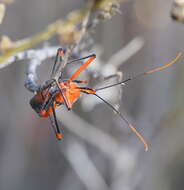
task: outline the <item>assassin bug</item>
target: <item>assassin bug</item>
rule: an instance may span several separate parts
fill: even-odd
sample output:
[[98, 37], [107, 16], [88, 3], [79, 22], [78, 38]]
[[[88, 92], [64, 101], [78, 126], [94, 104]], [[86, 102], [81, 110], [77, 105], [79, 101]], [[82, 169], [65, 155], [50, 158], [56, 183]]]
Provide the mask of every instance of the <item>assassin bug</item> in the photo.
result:
[[[182, 53], [178, 53], [178, 54], [173, 60], [166, 64], [162, 66], [158, 67], [139, 74], [133, 77], [114, 84], [95, 89], [87, 87], [80, 87], [79, 84], [88, 82], [84, 80], [75, 80], [89, 65], [95, 59], [96, 55], [94, 54], [68, 62], [70, 63], [82, 60], [87, 59], [71, 76], [68, 80], [64, 80], [61, 75], [58, 80], [52, 79], [47, 81], [44, 85], [40, 87], [36, 94], [30, 101], [32, 108], [38, 113], [40, 117], [49, 117], [51, 121], [53, 129], [54, 129], [57, 139], [60, 140], [62, 139], [62, 134], [59, 127], [56, 116], [55, 108], [61, 105], [65, 105], [69, 111], [71, 110], [73, 105], [78, 98], [83, 94], [94, 95], [102, 101], [118, 115], [136, 135], [139, 139], [144, 145], [146, 152], [148, 149], [148, 144], [144, 138], [130, 122], [125, 118], [123, 114], [119, 112], [116, 108], [96, 93], [99, 92], [98, 91], [113, 87], [117, 85], [126, 84], [128, 81], [133, 80], [141, 76], [150, 74], [158, 71], [163, 70], [177, 62], [182, 55]], [[61, 62], [64, 55], [64, 51], [60, 48], [57, 53], [55, 63], [52, 70], [52, 75], [55, 69], [56, 71], [56, 65], [59, 57]], [[54, 121], [51, 119], [51, 115], [53, 115]]]
[[[37, 94], [30, 100], [30, 104], [33, 109], [37, 112], [40, 117], [49, 117], [51, 121], [52, 126], [55, 132], [57, 139], [60, 140], [62, 139], [62, 134], [60, 131], [56, 116], [55, 108], [63, 104], [65, 104], [69, 111], [71, 109], [74, 102], [78, 99], [80, 95], [80, 91], [77, 86], [77, 83], [85, 83], [88, 81], [82, 80], [75, 80], [75, 78], [85, 69], [82, 65], [70, 78], [69, 80], [62, 80], [60, 75], [58, 81], [51, 79], [47, 81], [46, 81], [44, 85], [39, 87], [39, 88], [31, 81], [30, 80], [25, 84], [28, 89], [30, 88]], [[57, 63], [58, 61], [62, 62], [62, 56], [64, 56], [64, 52], [62, 48], [59, 48], [56, 56], [55, 63], [52, 70], [51, 77], [57, 69]], [[77, 61], [83, 60], [84, 59], [88, 59], [85, 64], [90, 64], [96, 56], [93, 53], [92, 55], [82, 58], [71, 61], [69, 62], [71, 63]], [[53, 115], [54, 122], [52, 119], [51, 115]]]

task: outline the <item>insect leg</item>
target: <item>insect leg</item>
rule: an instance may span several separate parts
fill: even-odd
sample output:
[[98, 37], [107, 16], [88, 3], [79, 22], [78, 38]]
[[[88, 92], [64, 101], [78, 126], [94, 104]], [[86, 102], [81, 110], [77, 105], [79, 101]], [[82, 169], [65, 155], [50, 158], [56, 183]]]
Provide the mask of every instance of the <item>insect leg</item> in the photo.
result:
[[48, 100], [42, 110], [42, 112], [46, 111], [44, 112], [49, 111], [47, 110], [51, 107], [53, 113], [54, 121], [53, 123], [53, 121], [51, 115], [49, 115], [49, 118], [51, 122], [52, 127], [58, 140], [61, 140], [62, 139], [62, 135], [60, 131], [56, 116], [54, 105], [54, 98], [57, 92], [53, 93], [49, 100]]
[[52, 87], [52, 86], [55, 81], [54, 79], [49, 79], [51, 80], [48, 80], [44, 83], [46, 84], [44, 84], [40, 87], [40, 91], [47, 89], [51, 87]]
[[91, 54], [91, 55], [80, 58], [76, 59], [73, 60], [68, 62], [67, 64], [71, 64], [71, 63], [83, 60], [94, 56], [94, 54]]
[[76, 70], [70, 78], [71, 82], [72, 81], [78, 77], [80, 73], [86, 69], [89, 65], [96, 57], [96, 55], [94, 54], [91, 55], [86, 57], [88, 58], [86, 62], [82, 65], [79, 67], [80, 68]]
[[[63, 98], [65, 104], [68, 110], [71, 110], [71, 106], [68, 101], [62, 90], [59, 85], [57, 81], [55, 80], [57, 79], [52, 79], [49, 81], [52, 81], [52, 85], [54, 82], [58, 88], [58, 90], [59, 90], [61, 95]], [[43, 105], [42, 109], [44, 110], [44, 108], [48, 100], [49, 96], [47, 95], [48, 96], [44, 102]], [[50, 87], [48, 90], [49, 92]], [[58, 93], [58, 92], [59, 91], [55, 92]], [[53, 97], [53, 94], [52, 95]]]
[[52, 108], [53, 114], [55, 126], [56, 126], [55, 134], [57, 139], [60, 140], [63, 138], [63, 137], [58, 124], [55, 110], [53, 102], [52, 101], [52, 106], [51, 104]]
[[71, 106], [70, 103], [69, 103], [67, 98], [63, 92], [60, 86], [56, 80], [54, 79], [57, 86], [63, 99], [66, 106], [68, 110], [71, 110]]
[[100, 96], [95, 93], [94, 94], [95, 90], [94, 92], [90, 93], [90, 91], [82, 90], [80, 91], [83, 93], [90, 94], [94, 95], [101, 100], [110, 108], [123, 120], [132, 131], [132, 132], [136, 134], [136, 135], [143, 144], [145, 148], [145, 151], [148, 151], [148, 144], [144, 138], [131, 123], [126, 119], [124, 115], [120, 112], [112, 105]]
[[80, 83], [88, 83], [90, 81], [86, 80], [74, 80], [71, 82]]
[[52, 79], [55, 73], [58, 69], [62, 61], [62, 57], [64, 56], [64, 50], [61, 48], [60, 47], [57, 51], [56, 58], [55, 56], [55, 60], [51, 73], [51, 77]]
[[53, 103], [55, 95], [59, 92], [55, 91], [57, 92], [54, 92], [48, 100], [45, 100], [42, 106], [42, 109], [40, 110], [44, 111], [48, 111], [48, 110], [52, 103]]
[[[46, 109], [45, 108], [48, 103], [49, 99], [51, 100], [49, 95], [50, 95], [49, 91], [52, 86], [52, 85], [55, 81], [51, 79], [51, 80], [46, 81], [46, 84], [41, 87], [40, 87], [39, 91], [41, 92], [42, 97], [44, 100], [43, 105], [42, 103], [41, 111], [44, 112], [48, 110]], [[45, 94], [46, 94], [45, 98], [42, 93], [43, 90], [46, 90]], [[52, 93], [51, 98], [53, 95]]]

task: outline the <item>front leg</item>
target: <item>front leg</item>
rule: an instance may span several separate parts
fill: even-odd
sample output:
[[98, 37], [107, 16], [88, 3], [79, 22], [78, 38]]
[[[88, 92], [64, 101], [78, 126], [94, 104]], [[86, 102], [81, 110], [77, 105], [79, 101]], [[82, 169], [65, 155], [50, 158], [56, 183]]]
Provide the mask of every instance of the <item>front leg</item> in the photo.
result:
[[53, 92], [55, 93], [51, 94], [51, 96], [48, 96], [46, 100], [45, 98], [45, 100], [41, 106], [41, 108], [39, 112], [39, 115], [42, 117], [47, 117], [51, 114], [49, 113], [52, 113], [51, 106], [53, 103], [55, 106], [55, 97], [58, 92]]

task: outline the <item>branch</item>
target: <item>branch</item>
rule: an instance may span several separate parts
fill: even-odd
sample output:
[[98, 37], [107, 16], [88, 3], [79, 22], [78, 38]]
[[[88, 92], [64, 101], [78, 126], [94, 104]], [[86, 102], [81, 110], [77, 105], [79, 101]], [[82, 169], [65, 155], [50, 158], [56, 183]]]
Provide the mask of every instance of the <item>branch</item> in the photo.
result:
[[[10, 57], [18, 53], [27, 49], [31, 48], [41, 42], [49, 39], [55, 35], [59, 33], [60, 35], [64, 35], [68, 29], [68, 27], [72, 27], [75, 26], [81, 22], [85, 17], [87, 13], [87, 12], [86, 8], [81, 8], [83, 9], [72, 11], [72, 12], [68, 14], [67, 18], [64, 20], [60, 19], [53, 23], [49, 25], [41, 32], [32, 37], [27, 38], [14, 42], [11, 48], [5, 51], [3, 55], [1, 56], [0, 57], [0, 64], [2, 64], [6, 62]], [[109, 4], [127, 1], [128, 0], [96, 0], [94, 5], [92, 11], [93, 12], [101, 10], [105, 10], [105, 9]]]
[[[107, 190], [109, 189], [103, 177], [98, 169], [94, 164], [88, 155], [87, 151], [84, 145], [79, 143], [76, 141], [70, 139], [70, 143], [69, 141], [66, 145], [66, 149], [65, 150], [61, 150], [68, 161], [86, 188], [86, 189], [91, 190]], [[80, 157], [76, 157], [76, 155], [80, 155]], [[87, 167], [87, 171], [86, 169]]]
[[[58, 120], [60, 121], [64, 124], [67, 129], [87, 142], [92, 145], [96, 147], [111, 158], [119, 151], [120, 147], [119, 148], [119, 143], [111, 136], [99, 129], [100, 128], [95, 127], [91, 124], [90, 124], [83, 119], [81, 118], [73, 112], [72, 111], [68, 112], [67, 110], [63, 109], [59, 109], [57, 110]], [[72, 121], [71, 119], [72, 117]], [[74, 124], [75, 122], [75, 126]]]
[[62, 63], [59, 68], [58, 69], [58, 70], [55, 75], [55, 79], [57, 80], [65, 67], [68, 61], [68, 59], [70, 56], [73, 50], [81, 41], [85, 34], [87, 29], [87, 25], [89, 20], [89, 18], [91, 14], [92, 10], [95, 5], [95, 1], [94, 0], [90, 0], [87, 6], [85, 16], [83, 20], [81, 29], [80, 34], [77, 40], [71, 45], [67, 48], [66, 53], [64, 57], [63, 65]]

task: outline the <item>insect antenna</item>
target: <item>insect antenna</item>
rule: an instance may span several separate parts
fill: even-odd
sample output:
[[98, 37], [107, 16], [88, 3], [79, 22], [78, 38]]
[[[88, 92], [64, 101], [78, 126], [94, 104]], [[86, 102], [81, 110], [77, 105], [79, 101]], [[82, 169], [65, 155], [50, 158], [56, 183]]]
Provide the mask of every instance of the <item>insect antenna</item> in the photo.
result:
[[148, 75], [155, 72], [163, 70], [171, 66], [177, 62], [181, 57], [184, 54], [180, 52], [181, 53], [178, 53], [176, 57], [168, 63], [162, 66], [158, 67], [155, 68], [139, 74], [133, 77], [131, 77], [127, 79], [117, 83], [103, 87], [95, 89], [95, 91], [98, 91], [106, 89], [112, 87], [119, 85], [122, 85], [126, 83], [131, 80], [133, 80], [139, 78], [139, 77], [144, 75]]

